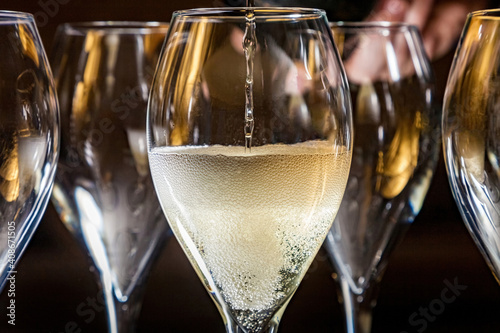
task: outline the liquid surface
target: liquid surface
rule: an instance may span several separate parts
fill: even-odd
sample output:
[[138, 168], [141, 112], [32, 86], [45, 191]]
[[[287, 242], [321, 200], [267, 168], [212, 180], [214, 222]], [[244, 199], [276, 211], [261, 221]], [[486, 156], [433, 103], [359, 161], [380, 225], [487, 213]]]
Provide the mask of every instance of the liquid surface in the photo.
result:
[[334, 218], [342, 197], [349, 169], [350, 155], [346, 151], [336, 152], [334, 147], [324, 142], [311, 142], [304, 144], [254, 147], [250, 153], [242, 147], [166, 147], [151, 150], [150, 159], [153, 179], [164, 211], [177, 237], [208, 290], [229, 307], [233, 316], [246, 331], [253, 332], [261, 329], [294, 291], [322, 242]]

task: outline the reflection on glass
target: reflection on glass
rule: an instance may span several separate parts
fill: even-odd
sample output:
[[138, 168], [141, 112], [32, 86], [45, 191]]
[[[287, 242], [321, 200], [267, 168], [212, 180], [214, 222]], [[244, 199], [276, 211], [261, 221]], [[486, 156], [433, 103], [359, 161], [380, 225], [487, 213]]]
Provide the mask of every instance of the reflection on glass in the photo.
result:
[[59, 111], [51, 71], [32, 15], [25, 13], [0, 11], [0, 227], [0, 292], [4, 286], [7, 277], [15, 276], [15, 265], [21, 256], [43, 215], [51, 193], [55, 172], [59, 146]]
[[145, 130], [146, 108], [150, 85], [161, 47], [168, 28], [166, 24], [130, 22], [93, 22], [78, 24], [64, 24], [58, 28], [52, 60], [61, 107], [62, 131], [62, 148], [53, 199], [62, 220], [72, 233], [88, 251], [99, 274], [108, 314], [108, 328], [110, 332], [133, 332], [139, 312], [147, 274], [152, 263], [163, 244], [169, 229], [160, 209], [150, 177], [146, 149], [146, 134]]
[[499, 166], [500, 146], [500, 124], [498, 110], [500, 99], [500, 82], [498, 71], [500, 60], [500, 10], [474, 12], [469, 15], [458, 46], [448, 80], [443, 107], [443, 138], [445, 162], [452, 191], [466, 226], [493, 273], [498, 281], [500, 274], [500, 170]]
[[337, 281], [342, 291], [347, 333], [371, 332], [371, 311], [376, 302], [377, 286], [383, 275], [390, 253], [420, 210], [436, 165], [439, 148], [439, 118], [432, 106], [433, 86], [432, 75], [428, 61], [424, 54], [419, 34], [415, 27], [402, 24], [378, 23], [332, 24], [333, 33], [342, 56], [348, 77], [353, 103], [354, 143], [352, 164], [345, 195], [336, 218], [325, 242], [325, 246], [337, 272]]

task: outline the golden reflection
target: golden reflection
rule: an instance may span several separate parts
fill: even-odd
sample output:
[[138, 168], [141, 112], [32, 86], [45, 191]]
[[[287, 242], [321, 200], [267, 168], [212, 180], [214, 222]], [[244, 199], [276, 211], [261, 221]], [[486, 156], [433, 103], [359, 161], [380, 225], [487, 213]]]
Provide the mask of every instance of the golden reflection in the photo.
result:
[[23, 53], [31, 59], [32, 59], [36, 66], [37, 67], [39, 67], [39, 63], [40, 61], [38, 55], [37, 49], [35, 45], [34, 40], [35, 39], [30, 29], [29, 29], [24, 25], [20, 25], [19, 28], [19, 34], [20, 40], [23, 46]]
[[[397, 103], [397, 101], [381, 101], [373, 84], [368, 83], [360, 86], [356, 102], [356, 122], [360, 125], [368, 125], [377, 131], [376, 136], [384, 143], [384, 147], [376, 150], [374, 171], [370, 165], [365, 166], [365, 176], [371, 177], [373, 170], [376, 175], [375, 191], [387, 199], [392, 199], [401, 193], [408, 183], [412, 176], [418, 160], [420, 135], [423, 127], [428, 126], [428, 119], [424, 119], [421, 111], [415, 111], [410, 107], [396, 112], [397, 116], [390, 110], [383, 111], [383, 105]], [[390, 134], [392, 128], [384, 129], [383, 113], [387, 113], [384, 117], [393, 118], [385, 121], [393, 122], [395, 127], [393, 136]], [[365, 142], [362, 137], [368, 133], [355, 133], [355, 141]], [[367, 147], [362, 147], [368, 151], [375, 143], [368, 140]], [[389, 139], [387, 135], [391, 135], [390, 140], [387, 147], [385, 141]], [[369, 188], [364, 191], [371, 192]]]
[[18, 144], [16, 139], [13, 145], [12, 149], [4, 155], [6, 155], [4, 162], [0, 166], [0, 192], [3, 197], [8, 202], [13, 202], [18, 198], [20, 190], [19, 187], [19, 161]]
[[335, 44], [336, 45], [340, 56], [342, 56], [344, 53], [345, 36], [344, 32], [343, 34], [340, 30], [332, 30], [333, 34], [333, 37]]
[[[157, 33], [153, 34], [146, 34], [143, 36], [144, 40], [144, 54], [149, 57], [152, 57], [157, 56], [158, 51], [158, 48], [162, 46], [165, 38], [165, 34], [160, 33]], [[161, 26], [167, 29], [169, 25], [164, 25], [166, 26]]]
[[[468, 69], [463, 77], [458, 78], [457, 86], [461, 88], [454, 91], [452, 98], [456, 104], [458, 128], [456, 139], [456, 145], [471, 175], [482, 183], [484, 178], [485, 142], [488, 101], [488, 97], [491, 96], [490, 91], [498, 89], [498, 84], [495, 83], [497, 66], [496, 58], [500, 51], [497, 41], [499, 37], [498, 24], [494, 22], [483, 22], [478, 18], [471, 18], [469, 30], [476, 32], [467, 34], [464, 39], [462, 48], [469, 49], [473, 52], [472, 58], [467, 62]], [[473, 61], [476, 57], [481, 61]]]
[[94, 87], [99, 76], [99, 71], [102, 49], [101, 41], [103, 37], [102, 35], [94, 31], [89, 31], [85, 41], [85, 50], [88, 54], [87, 60], [83, 74], [83, 80], [77, 83], [74, 96], [73, 97], [73, 104], [72, 115], [75, 128], [75, 133], [81, 133], [84, 126], [86, 117], [88, 117], [87, 113], [90, 108], [90, 104], [94, 101], [98, 100], [93, 95]]
[[[200, 55], [209, 54], [206, 49], [209, 49], [211, 38], [202, 36], [210, 36], [212, 32], [212, 25], [203, 22], [189, 23], [180, 21], [177, 31], [184, 31], [183, 26], [189, 24], [191, 25], [189, 29], [192, 33], [185, 35], [181, 33], [176, 34], [172, 43], [174, 49], [176, 45], [185, 45], [184, 55], [180, 66], [178, 75], [179, 79], [175, 81], [178, 87], [174, 88], [174, 95], [173, 102], [175, 111], [173, 115], [176, 126], [170, 133], [170, 141], [172, 145], [181, 145], [187, 141], [189, 132], [188, 120], [193, 107], [192, 103], [193, 95], [195, 95], [200, 83], [198, 79], [200, 75], [206, 59], [202, 59]], [[178, 50], [174, 50], [171, 57], [167, 56], [167, 66], [174, 66], [177, 60], [175, 55]], [[182, 42], [183, 38], [190, 38], [189, 42]]]
[[380, 181], [380, 187], [379, 191], [384, 198], [389, 199], [393, 198], [399, 194], [406, 186], [412, 176], [418, 160], [420, 130], [416, 123], [419, 122], [420, 113], [418, 111], [416, 117], [414, 118], [404, 114], [402, 121], [398, 122], [396, 132], [386, 153], [379, 152], [379, 165], [376, 172], [382, 177]]

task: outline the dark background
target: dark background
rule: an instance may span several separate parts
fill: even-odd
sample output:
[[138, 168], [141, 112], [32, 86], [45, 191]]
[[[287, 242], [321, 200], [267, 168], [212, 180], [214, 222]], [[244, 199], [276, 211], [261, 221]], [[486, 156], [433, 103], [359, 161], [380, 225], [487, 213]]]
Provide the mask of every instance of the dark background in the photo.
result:
[[[382, 282], [378, 305], [374, 312], [373, 332], [417, 332], [417, 327], [422, 332], [500, 332], [500, 288], [476, 248], [466, 230], [450, 193], [443, 162], [441, 157], [435, 177], [422, 210], [401, 244], [392, 255], [387, 271]], [[104, 311], [96, 312], [95, 318], [87, 323], [75, 310], [89, 298], [95, 298], [99, 291], [93, 273], [89, 271], [89, 260], [60, 221], [53, 207], [49, 205], [44, 218], [17, 268], [16, 291], [16, 327], [8, 325], [7, 308], [8, 299], [5, 290], [0, 296], [0, 332], [65, 332], [66, 323], [73, 322], [84, 332], [106, 332]], [[210, 299], [175, 240], [171, 239], [153, 268], [149, 279], [141, 315], [138, 324], [138, 332], [224, 332], [222, 321]], [[97, 20], [147, 20], [170, 21], [172, 10], [219, 5], [219, 1], [183, 0], [158, 1], [148, 0], [133, 1], [87, 0], [1, 0], [0, 9], [26, 11], [35, 14], [46, 50], [50, 52], [53, 35], [58, 24], [63, 22]], [[336, 288], [331, 277], [332, 271], [324, 252], [320, 252], [286, 311], [279, 332], [343, 332], [342, 314], [337, 301]], [[455, 300], [446, 306], [442, 314], [427, 321], [427, 327], [410, 325], [409, 316], [432, 304], [446, 287], [445, 280], [467, 286]], [[451, 52], [446, 57], [433, 63], [436, 72], [438, 105], [441, 100], [452, 56]], [[352, 1], [337, 1], [342, 7], [337, 10], [333, 1], [325, 1], [331, 18], [348, 16], [347, 4], [352, 5]], [[365, 3], [355, 15], [362, 15], [371, 8]]]

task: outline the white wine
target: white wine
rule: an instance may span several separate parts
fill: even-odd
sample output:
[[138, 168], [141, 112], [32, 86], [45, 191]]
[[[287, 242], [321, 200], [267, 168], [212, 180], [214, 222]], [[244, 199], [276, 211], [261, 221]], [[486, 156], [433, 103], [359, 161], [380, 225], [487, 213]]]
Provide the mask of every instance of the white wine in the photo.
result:
[[252, 148], [251, 153], [243, 147], [212, 146], [208, 147], [168, 147], [154, 148], [149, 155], [153, 179], [164, 212], [174, 232], [209, 291], [221, 295], [235, 319], [248, 331], [253, 332], [266, 324], [273, 312], [291, 297], [321, 244], [333, 221], [343, 195], [350, 164], [350, 152], [326, 142], [313, 141], [305, 143], [292, 145], [271, 145]]

